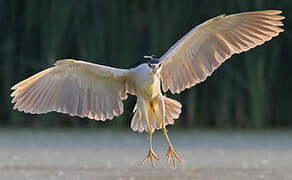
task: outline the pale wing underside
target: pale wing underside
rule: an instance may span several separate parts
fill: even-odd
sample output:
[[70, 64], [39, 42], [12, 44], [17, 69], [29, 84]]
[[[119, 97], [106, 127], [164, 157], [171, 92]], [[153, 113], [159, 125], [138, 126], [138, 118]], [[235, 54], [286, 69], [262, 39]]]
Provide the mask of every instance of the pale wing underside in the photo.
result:
[[209, 20], [196, 27], [187, 34], [169, 49], [160, 59], [163, 64], [163, 68], [161, 72], [162, 87], [164, 92], [170, 89], [171, 93], [179, 93], [185, 89], [193, 86], [205, 80], [217, 68], [232, 55], [246, 51], [269, 40], [277, 35], [284, 30], [278, 27], [283, 25], [281, 21], [285, 17], [278, 15], [282, 11], [271, 10], [269, 11], [263, 11], [242, 13], [226, 16], [222, 15]]
[[132, 76], [130, 71], [125, 69], [120, 69], [108, 67], [82, 61], [70, 60], [61, 60], [56, 62], [54, 67], [49, 68], [19, 83], [12, 87], [14, 91], [11, 95], [13, 98], [12, 103], [15, 103], [14, 109], [34, 114], [46, 113], [52, 111], [67, 113], [73, 116], [86, 117], [97, 120], [111, 119], [115, 116], [122, 114], [123, 110], [123, 105], [122, 100], [127, 98], [127, 93], [135, 94], [135, 90], [133, 86]]

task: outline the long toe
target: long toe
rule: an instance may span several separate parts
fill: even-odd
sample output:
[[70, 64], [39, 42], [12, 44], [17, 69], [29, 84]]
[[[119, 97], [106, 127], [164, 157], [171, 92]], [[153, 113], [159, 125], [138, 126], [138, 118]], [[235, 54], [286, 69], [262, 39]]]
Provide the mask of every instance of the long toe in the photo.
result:
[[142, 162], [142, 164], [143, 166], [145, 162], [146, 162], [149, 158], [151, 162], [151, 166], [154, 167], [154, 160], [155, 158], [158, 162], [159, 159], [155, 153], [154, 154], [153, 150], [149, 150], [148, 154]]
[[178, 156], [174, 150], [170, 145], [166, 154], [168, 164], [169, 164], [171, 160], [174, 168], [176, 167], [175, 164], [175, 158], [178, 162], [182, 163], [182, 161]]

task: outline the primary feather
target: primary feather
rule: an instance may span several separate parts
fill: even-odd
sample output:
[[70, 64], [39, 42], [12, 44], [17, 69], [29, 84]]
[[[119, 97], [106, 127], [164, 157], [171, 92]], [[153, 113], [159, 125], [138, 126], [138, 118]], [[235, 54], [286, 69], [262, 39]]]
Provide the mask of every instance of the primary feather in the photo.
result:
[[169, 90], [173, 93], [179, 93], [185, 89], [193, 86], [205, 80], [218, 67], [233, 54], [240, 53], [263, 43], [278, 35], [283, 29], [279, 27], [283, 25], [281, 21], [285, 18], [279, 15], [282, 11], [272, 10], [262, 11], [241, 13], [227, 16], [222, 15], [209, 20], [196, 27], [188, 33], [168, 50], [160, 59], [162, 62], [161, 78], [163, 91], [165, 92]]
[[130, 70], [114, 68], [90, 63], [82, 61], [70, 60], [60, 60], [55, 63], [55, 67], [50, 68], [43, 71], [17, 84], [10, 89], [15, 90], [11, 95], [13, 98], [12, 102], [15, 103], [14, 109], [34, 114], [47, 113], [45, 112], [55, 111], [69, 114], [73, 116], [86, 117], [97, 120], [111, 119], [115, 116], [122, 114], [123, 110], [123, 105], [122, 100], [127, 99], [127, 93], [135, 94], [135, 88], [132, 82], [132, 75]]

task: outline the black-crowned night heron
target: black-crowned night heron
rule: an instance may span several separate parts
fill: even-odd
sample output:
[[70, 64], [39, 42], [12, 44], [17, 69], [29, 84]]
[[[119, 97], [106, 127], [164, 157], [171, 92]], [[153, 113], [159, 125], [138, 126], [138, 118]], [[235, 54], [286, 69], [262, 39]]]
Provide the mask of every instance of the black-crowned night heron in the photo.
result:
[[49, 68], [19, 83], [12, 87], [14, 91], [11, 95], [13, 98], [12, 103], [15, 103], [14, 108], [27, 113], [37, 114], [46, 113], [52, 111], [67, 113], [72, 116], [87, 117], [91, 119], [100, 120], [110, 119], [123, 113], [123, 105], [122, 100], [127, 99], [127, 94], [129, 94], [137, 96], [137, 101], [134, 111], [134, 115], [131, 122], [131, 128], [135, 131], [143, 132], [144, 130], [148, 132], [149, 136], [149, 152], [143, 162], [150, 158], [152, 166], [154, 166], [153, 160], [158, 158], [152, 149], [152, 133], [157, 129], [162, 129], [169, 146], [166, 156], [169, 163], [170, 159], [174, 165], [175, 159], [181, 162], [181, 160], [176, 153], [167, 135], [166, 125], [174, 123], [174, 119], [178, 119], [182, 107], [180, 103], [163, 95], [161, 91], [161, 84], [163, 92], [178, 93], [203, 81], [217, 68], [232, 55], [246, 51], [271, 39], [284, 30], [278, 27], [283, 25], [281, 21], [284, 17], [279, 15], [282, 11], [272, 10], [267, 11], [249, 12], [226, 16], [222, 15], [209, 20], [194, 28], [176, 43], [159, 59], [149, 57], [148, 61], [136, 67], [129, 69], [119, 69], [71, 59], [57, 61], [54, 67]]

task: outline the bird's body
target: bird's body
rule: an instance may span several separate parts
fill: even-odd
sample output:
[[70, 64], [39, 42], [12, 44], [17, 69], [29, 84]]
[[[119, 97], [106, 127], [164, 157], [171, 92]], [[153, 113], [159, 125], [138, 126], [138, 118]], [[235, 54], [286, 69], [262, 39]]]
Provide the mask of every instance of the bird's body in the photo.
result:
[[152, 148], [152, 134], [157, 129], [162, 129], [167, 141], [169, 147], [166, 155], [168, 160], [172, 160], [173, 164], [175, 159], [181, 162], [181, 159], [176, 154], [167, 134], [166, 125], [174, 123], [174, 119], [178, 118], [181, 112], [181, 104], [177, 101], [164, 96], [162, 92], [167, 92], [169, 89], [171, 93], [178, 93], [203, 81], [217, 68], [232, 55], [246, 51], [271, 39], [284, 30], [279, 27], [283, 25], [281, 21], [284, 17], [279, 15], [281, 11], [272, 10], [270, 11], [262, 11], [242, 13], [226, 16], [218, 16], [194, 28], [176, 43], [159, 59], [151, 57], [147, 62], [130, 69], [122, 69], [105, 66], [82, 61], [78, 61], [70, 59], [57, 61], [54, 67], [49, 68], [17, 84], [11, 88], [14, 92], [10, 95], [13, 97], [12, 103], [15, 103], [14, 108], [28, 113], [36, 114], [46, 113], [51, 111], [55, 111], [69, 114], [73, 116], [86, 117], [97, 120], [102, 120], [111, 119], [123, 113], [123, 105], [122, 100], [127, 99], [127, 94], [136, 95], [137, 99], [131, 124], [133, 130], [141, 132], [146, 131], [149, 135], [149, 153], [143, 162], [150, 158], [153, 167], [153, 158], [158, 159]]
[[[159, 70], [154, 74], [146, 62], [136, 67], [129, 70], [131, 75], [133, 79], [133, 84], [135, 88], [135, 92], [136, 93], [132, 94], [137, 96], [137, 102], [134, 109], [135, 114], [134, 115], [131, 124], [131, 128], [136, 131], [142, 132], [145, 130], [153, 133], [155, 129], [159, 129], [162, 127], [162, 123], [168, 124], [172, 124], [174, 123], [173, 119], [177, 119], [179, 117], [181, 105], [180, 103], [172, 99], [163, 96], [163, 94], [161, 91], [161, 84]], [[143, 111], [147, 112], [147, 114], [143, 114]], [[167, 111], [166, 115], [162, 115]], [[162, 117], [166, 116], [166, 118]]]

